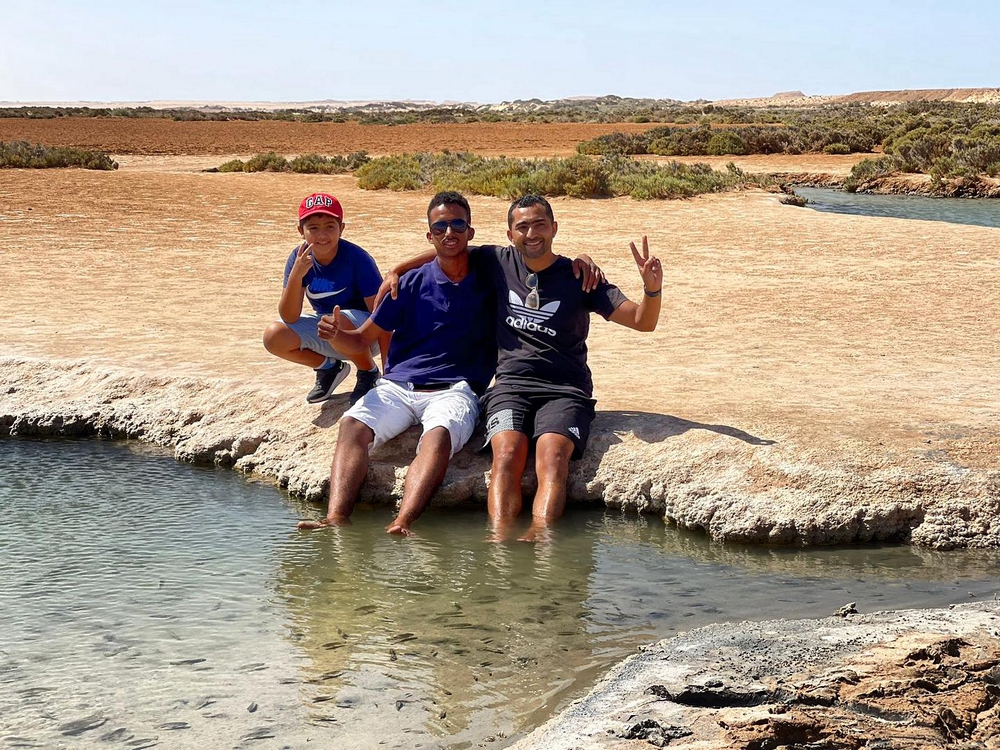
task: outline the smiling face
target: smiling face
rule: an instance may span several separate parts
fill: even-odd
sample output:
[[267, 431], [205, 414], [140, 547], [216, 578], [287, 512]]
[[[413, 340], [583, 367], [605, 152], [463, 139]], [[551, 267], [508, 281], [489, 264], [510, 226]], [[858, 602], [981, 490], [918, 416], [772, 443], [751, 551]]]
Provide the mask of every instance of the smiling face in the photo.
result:
[[[434, 247], [439, 258], [448, 259], [456, 257], [467, 252], [469, 241], [474, 237], [475, 231], [472, 227], [468, 225], [469, 217], [464, 208], [458, 204], [448, 203], [435, 206], [429, 210], [428, 215], [429, 230], [426, 236], [428, 240]], [[464, 230], [453, 225], [465, 223]]]
[[511, 213], [511, 219], [510, 228], [507, 233], [508, 238], [526, 260], [542, 260], [551, 254], [552, 243], [559, 225], [547, 215], [544, 205], [535, 204], [521, 208], [514, 208]]
[[343, 228], [341, 221], [332, 215], [319, 213], [307, 217], [298, 227], [299, 233], [312, 247], [313, 254], [320, 259], [332, 257], [336, 252]]

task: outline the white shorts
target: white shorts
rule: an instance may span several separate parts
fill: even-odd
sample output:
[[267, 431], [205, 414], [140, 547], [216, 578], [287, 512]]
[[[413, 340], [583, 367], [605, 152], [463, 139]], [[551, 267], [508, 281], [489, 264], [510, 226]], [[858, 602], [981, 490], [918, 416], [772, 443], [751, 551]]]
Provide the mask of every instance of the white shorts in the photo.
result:
[[370, 450], [374, 450], [412, 426], [421, 424], [423, 428], [421, 439], [429, 430], [439, 427], [447, 428], [451, 437], [451, 456], [459, 451], [471, 437], [479, 416], [479, 399], [465, 381], [460, 381], [446, 390], [432, 391], [414, 391], [381, 377], [375, 387], [345, 412], [343, 418], [350, 417], [364, 424], [374, 431], [375, 439]]

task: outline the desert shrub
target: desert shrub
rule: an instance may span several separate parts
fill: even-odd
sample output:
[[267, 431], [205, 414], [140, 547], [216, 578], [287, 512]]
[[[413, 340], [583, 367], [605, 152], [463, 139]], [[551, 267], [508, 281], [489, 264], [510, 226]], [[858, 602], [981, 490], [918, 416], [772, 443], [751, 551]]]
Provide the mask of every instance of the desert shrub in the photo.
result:
[[835, 142], [827, 145], [823, 147], [823, 153], [831, 155], [843, 155], [851, 153], [851, 149], [847, 144], [840, 142]]
[[639, 200], [682, 198], [700, 194], [728, 190], [747, 184], [745, 175], [733, 165], [729, 165], [725, 172], [714, 170], [707, 164], [683, 164], [673, 161], [663, 164], [645, 162], [619, 157], [605, 160], [605, 167], [609, 170], [611, 194], [616, 195], [628, 195]]
[[649, 141], [645, 134], [636, 135], [619, 132], [614, 132], [580, 143], [577, 147], [578, 153], [586, 155], [613, 155], [642, 154], [647, 153], [647, 145]]
[[370, 160], [364, 150], [344, 156], [325, 157], [315, 154], [300, 155], [288, 163], [290, 171], [298, 173], [321, 174], [337, 174], [355, 171]]
[[469, 194], [491, 195], [511, 200], [527, 193], [575, 197], [603, 197], [630, 195], [638, 199], [676, 198], [731, 189], [748, 184], [760, 184], [760, 179], [748, 177], [733, 166], [724, 172], [713, 170], [706, 164], [685, 165], [674, 162], [663, 165], [650, 162], [641, 162], [622, 156], [608, 156], [596, 160], [581, 155], [566, 159], [536, 159], [488, 158], [465, 153], [442, 153], [395, 156], [376, 158], [357, 171], [358, 185], [363, 189], [409, 190], [432, 186], [436, 190], [456, 190]]
[[67, 147], [51, 147], [25, 142], [0, 142], [0, 168], [29, 168], [33, 169], [75, 167], [97, 170], [118, 170], [118, 164], [105, 153]]
[[722, 130], [712, 134], [706, 145], [706, 152], [710, 155], [742, 155], [747, 153], [747, 146], [743, 139], [736, 132], [729, 130]]
[[853, 167], [851, 173], [844, 182], [844, 189], [848, 192], [856, 192], [863, 184], [872, 180], [887, 177], [901, 172], [901, 161], [899, 157], [893, 156], [884, 156], [873, 159], [864, 159]]
[[1000, 172], [1000, 135], [992, 137], [986, 137], [971, 139], [956, 139], [953, 143], [954, 154], [973, 174], [986, 174], [991, 177], [997, 176]]
[[384, 157], [372, 160], [357, 170], [356, 174], [359, 188], [371, 190], [386, 189], [397, 191], [421, 189], [425, 184], [420, 163], [416, 156], [404, 154], [403, 155]]
[[244, 172], [245, 164], [241, 159], [234, 159], [224, 163], [216, 169], [220, 172]]
[[221, 165], [214, 171], [223, 172], [289, 172], [316, 174], [337, 174], [355, 171], [371, 160], [363, 150], [344, 156], [325, 157], [315, 154], [300, 155], [290, 161], [272, 151], [255, 155], [245, 162], [239, 159], [234, 159]]
[[288, 171], [288, 160], [272, 151], [261, 154], [257, 154], [253, 156], [244, 163], [244, 172], [277, 172]]

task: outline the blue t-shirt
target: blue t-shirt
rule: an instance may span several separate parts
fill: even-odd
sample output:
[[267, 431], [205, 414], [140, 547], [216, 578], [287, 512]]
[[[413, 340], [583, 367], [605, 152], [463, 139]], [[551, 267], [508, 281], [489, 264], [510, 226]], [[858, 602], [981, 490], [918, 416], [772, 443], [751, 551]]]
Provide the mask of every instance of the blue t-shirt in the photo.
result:
[[422, 385], [467, 381], [475, 392], [482, 393], [493, 377], [497, 355], [495, 332], [495, 294], [491, 277], [481, 266], [470, 258], [468, 275], [458, 283], [451, 281], [435, 260], [403, 275], [400, 280], [397, 300], [385, 297], [372, 315], [372, 321], [382, 329], [393, 332], [388, 352], [385, 377], [395, 382]]
[[[376, 294], [383, 280], [375, 262], [369, 254], [359, 246], [341, 238], [334, 259], [326, 266], [313, 259], [313, 266], [302, 279], [305, 296], [318, 315], [331, 314], [338, 304], [342, 309], [367, 310], [365, 298]], [[300, 245], [295, 247], [286, 263], [282, 285], [286, 285]]]

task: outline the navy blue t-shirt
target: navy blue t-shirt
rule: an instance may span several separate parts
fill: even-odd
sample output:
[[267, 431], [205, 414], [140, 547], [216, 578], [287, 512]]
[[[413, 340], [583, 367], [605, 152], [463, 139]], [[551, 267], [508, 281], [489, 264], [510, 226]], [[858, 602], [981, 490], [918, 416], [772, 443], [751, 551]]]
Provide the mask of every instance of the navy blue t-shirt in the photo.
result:
[[627, 298], [613, 283], [601, 282], [592, 292], [583, 292], [580, 279], [574, 277], [571, 259], [560, 256], [547, 268], [537, 273], [538, 310], [527, 308], [526, 301], [529, 290], [526, 281], [530, 270], [515, 247], [484, 246], [473, 251], [473, 255], [490, 274], [497, 292], [496, 325], [499, 359], [496, 376], [498, 382], [540, 385], [556, 391], [592, 398], [593, 386], [591, 372], [587, 363], [587, 342], [592, 311], [607, 319]]
[[[375, 262], [368, 253], [359, 246], [341, 238], [334, 259], [327, 265], [320, 264], [314, 258], [312, 268], [305, 274], [302, 280], [305, 296], [318, 315], [331, 314], [337, 304], [343, 309], [367, 311], [365, 298], [376, 294], [383, 280]], [[300, 246], [295, 246], [286, 263], [282, 285], [286, 285]]]
[[372, 315], [372, 321], [382, 329], [393, 332], [387, 358], [385, 377], [395, 382], [422, 385], [467, 381], [475, 393], [482, 393], [493, 377], [497, 355], [495, 331], [495, 294], [491, 276], [470, 257], [469, 272], [458, 284], [450, 280], [435, 260], [403, 275], [400, 280], [397, 300], [385, 297]]

